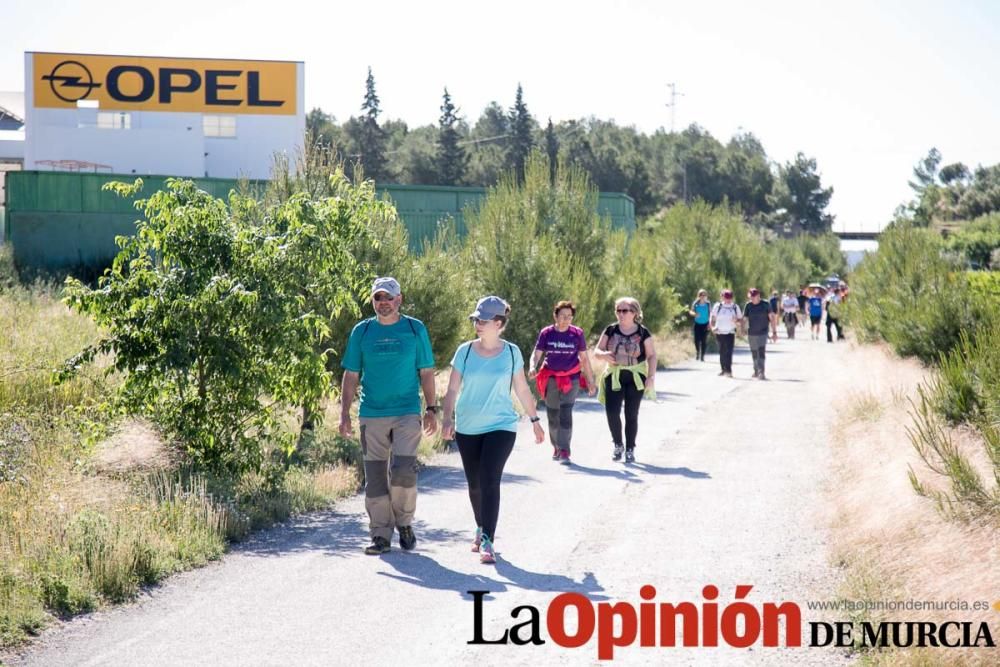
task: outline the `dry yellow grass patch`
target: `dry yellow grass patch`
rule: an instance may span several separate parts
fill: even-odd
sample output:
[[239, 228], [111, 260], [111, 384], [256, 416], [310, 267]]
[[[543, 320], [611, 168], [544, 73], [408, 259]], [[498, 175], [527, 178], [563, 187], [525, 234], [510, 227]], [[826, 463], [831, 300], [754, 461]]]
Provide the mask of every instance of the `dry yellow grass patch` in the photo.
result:
[[[836, 457], [832, 495], [834, 556], [847, 566], [845, 598], [938, 601], [983, 601], [992, 604], [1000, 600], [1000, 526], [984, 523], [960, 523], [943, 517], [932, 502], [915, 494], [906, 473], [911, 466], [920, 478], [935, 483], [935, 475], [923, 464], [909, 440], [905, 429], [913, 423], [907, 398], [915, 398], [917, 385], [932, 372], [913, 360], [899, 360], [882, 346], [851, 347], [843, 357], [850, 370], [843, 378], [866, 378], [868, 387], [843, 387], [844, 395], [862, 399], [858, 407], [844, 409], [834, 428]], [[998, 664], [995, 649], [957, 650], [956, 649], [900, 651], [867, 655], [866, 659], [877, 665], [974, 664]], [[871, 613], [868, 620], [988, 622], [995, 633], [1000, 617], [999, 611], [990, 609], [978, 611], [899, 611]], [[969, 452], [981, 448], [969, 431], [955, 432]]]

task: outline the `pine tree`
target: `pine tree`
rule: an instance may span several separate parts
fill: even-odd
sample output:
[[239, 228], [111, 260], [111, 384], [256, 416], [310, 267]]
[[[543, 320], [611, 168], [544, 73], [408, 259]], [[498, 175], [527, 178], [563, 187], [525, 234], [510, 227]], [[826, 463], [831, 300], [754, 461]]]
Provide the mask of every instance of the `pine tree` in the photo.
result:
[[511, 137], [508, 144], [507, 161], [507, 166], [514, 169], [516, 175], [519, 180], [523, 177], [525, 162], [533, 146], [532, 127], [533, 121], [523, 100], [523, 90], [519, 82], [517, 89], [515, 102], [509, 113]]
[[383, 129], [378, 125], [378, 116], [381, 112], [379, 106], [379, 99], [375, 90], [375, 82], [370, 66], [366, 82], [366, 91], [364, 101], [361, 107], [363, 114], [360, 120], [358, 143], [361, 164], [364, 170], [365, 177], [380, 181], [385, 177], [387, 160], [385, 153], [386, 135]]
[[550, 116], [545, 132], [546, 152], [549, 160], [550, 176], [550, 181], [553, 185], [555, 182], [558, 163], [559, 144], [552, 121]]
[[467, 163], [467, 157], [464, 150], [459, 144], [460, 135], [455, 126], [457, 122], [457, 109], [452, 102], [449, 92], [445, 87], [439, 123], [440, 128], [437, 145], [437, 158], [439, 177], [439, 184], [444, 185], [458, 185], [464, 179]]

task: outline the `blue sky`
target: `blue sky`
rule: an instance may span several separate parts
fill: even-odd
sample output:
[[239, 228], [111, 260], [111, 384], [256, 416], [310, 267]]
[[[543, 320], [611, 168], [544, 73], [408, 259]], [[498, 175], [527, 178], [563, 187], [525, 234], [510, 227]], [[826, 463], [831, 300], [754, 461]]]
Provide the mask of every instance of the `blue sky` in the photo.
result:
[[935, 145], [948, 162], [961, 161], [971, 166], [1000, 163], [1000, 132], [996, 132], [996, 110], [1000, 108], [1000, 1], [818, 2], [809, 0], [670, 2], [409, 2], [349, 3], [173, 1], [162, 3], [1, 0], [0, 90], [23, 90], [24, 50], [300, 60], [306, 63], [306, 107], [319, 106], [342, 120], [358, 112], [368, 65], [373, 68], [385, 117], [400, 118], [412, 125], [436, 122], [442, 89], [446, 85], [470, 121], [493, 99], [510, 107], [517, 84], [522, 83], [529, 110], [543, 123], [595, 115], [650, 132], [670, 125], [667, 82], [675, 82], [682, 93], [676, 111], [677, 128], [696, 122], [724, 141], [740, 130], [756, 134], [773, 160], [787, 161], [799, 150], [816, 158], [825, 183], [836, 190], [830, 207], [838, 229], [874, 230], [887, 222], [896, 206], [911, 196], [906, 183], [914, 163]]

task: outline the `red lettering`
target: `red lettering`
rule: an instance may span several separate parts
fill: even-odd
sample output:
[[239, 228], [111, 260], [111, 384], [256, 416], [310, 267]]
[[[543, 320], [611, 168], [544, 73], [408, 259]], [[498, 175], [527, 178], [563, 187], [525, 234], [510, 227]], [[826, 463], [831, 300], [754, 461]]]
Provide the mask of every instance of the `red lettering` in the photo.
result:
[[[594, 632], [595, 624], [595, 616], [593, 608], [589, 600], [584, 595], [577, 593], [562, 593], [554, 598], [548, 607], [546, 619], [548, 634], [557, 645], [566, 648], [577, 648], [589, 641]], [[565, 624], [565, 612], [567, 608], [572, 606], [577, 608], [578, 622], [577, 633], [571, 636], [566, 633]]]
[[[599, 603], [598, 608], [598, 658], [602, 660], [609, 660], [613, 658], [614, 646], [629, 646], [634, 642], [637, 630], [637, 622], [635, 610], [630, 603], [621, 602], [613, 605], [608, 603]], [[615, 616], [621, 619], [621, 635], [614, 635]]]

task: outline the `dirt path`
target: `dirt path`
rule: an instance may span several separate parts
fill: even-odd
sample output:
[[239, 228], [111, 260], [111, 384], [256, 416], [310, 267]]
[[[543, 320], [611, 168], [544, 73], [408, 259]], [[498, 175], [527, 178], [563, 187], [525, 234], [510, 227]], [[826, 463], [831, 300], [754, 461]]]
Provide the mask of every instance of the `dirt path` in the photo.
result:
[[[595, 601], [640, 603], [640, 587], [654, 585], [656, 602], [692, 602], [701, 607], [703, 585], [717, 585], [721, 610], [732, 601], [737, 584], [754, 586], [747, 600], [758, 609], [766, 602], [796, 601], [803, 611], [803, 640], [808, 641], [806, 600], [835, 598], [838, 579], [828, 562], [822, 500], [830, 461], [831, 377], [844, 371], [838, 355], [843, 346], [783, 338], [768, 350], [768, 382], [752, 382], [749, 353], [738, 348], [735, 379], [717, 378], [718, 362], [688, 362], [658, 374], [659, 402], [642, 405], [636, 465], [613, 463], [602, 407], [588, 399], [577, 405], [573, 467], [552, 463], [548, 445], [534, 446], [524, 428], [506, 471], [497, 544], [501, 557], [496, 567], [482, 566], [468, 548], [473, 525], [458, 455], [441, 455], [422, 475], [415, 528], [420, 542], [415, 553], [392, 552], [381, 558], [363, 556], [367, 522], [360, 496], [341, 503], [333, 512], [309, 516], [255, 537], [217, 564], [175, 577], [130, 606], [76, 620], [48, 633], [15, 665], [252, 665], [411, 664], [590, 664], [598, 661], [595, 639], [577, 649], [557, 646], [544, 628], [548, 603], [561, 592], [579, 591]], [[722, 648], [641, 648], [637, 644], [616, 650], [614, 659], [630, 664], [842, 664], [850, 661], [839, 651], [826, 649]], [[491, 591], [484, 605], [484, 635], [492, 639], [528, 615], [511, 620], [511, 610], [522, 604], [540, 609], [544, 646], [468, 645], [473, 636], [472, 590]]]

